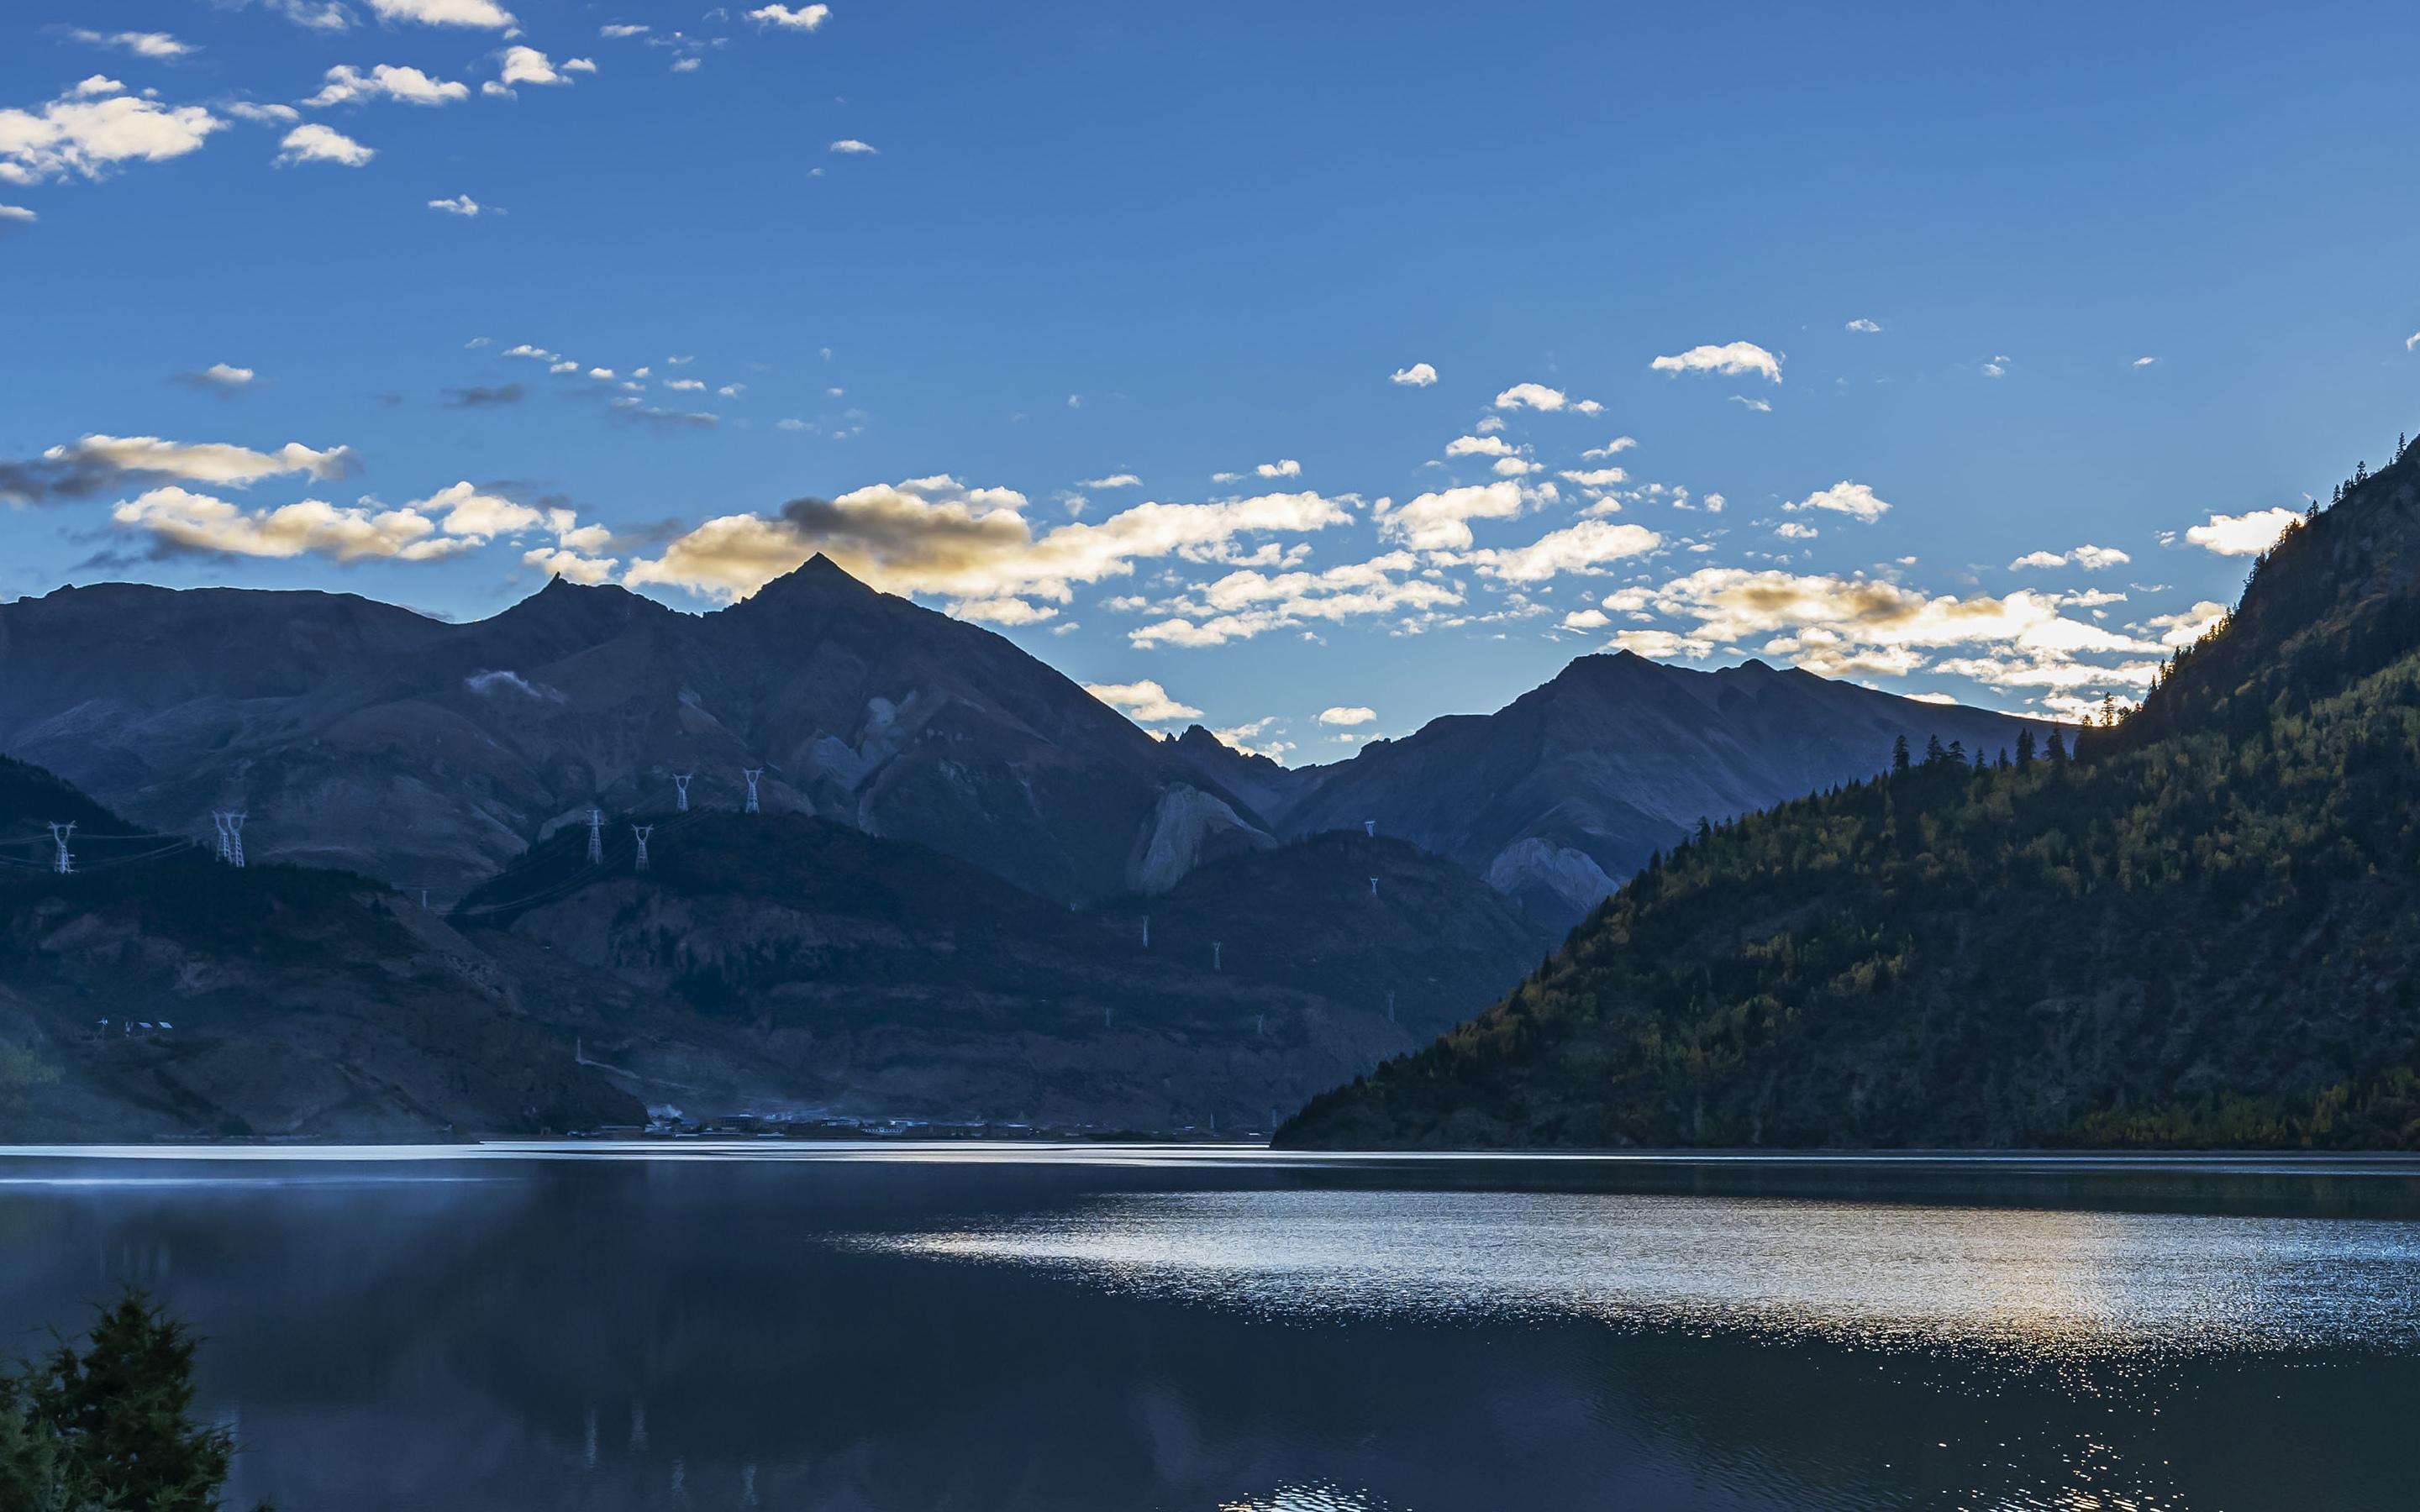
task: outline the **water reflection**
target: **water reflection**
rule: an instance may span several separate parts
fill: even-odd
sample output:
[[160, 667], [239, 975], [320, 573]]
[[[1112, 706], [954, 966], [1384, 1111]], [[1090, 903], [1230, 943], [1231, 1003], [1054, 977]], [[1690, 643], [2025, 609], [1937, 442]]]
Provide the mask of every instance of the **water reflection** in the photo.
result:
[[1266, 1316], [1408, 1315], [1509, 1319], [1577, 1318], [1640, 1327], [1735, 1330], [1781, 1338], [1812, 1337], [1861, 1348], [1958, 1348], [2018, 1359], [2345, 1346], [2409, 1350], [2420, 1336], [2420, 1232], [2410, 1224], [1583, 1194], [1385, 1192], [1213, 1192], [1121, 1196], [996, 1227], [861, 1241], [892, 1252], [1036, 1266], [1122, 1291], [1216, 1304]]
[[[21, 1350], [121, 1278], [144, 1278], [206, 1332], [206, 1406], [241, 1427], [240, 1494], [291, 1509], [1023, 1508], [1059, 1512], [1879, 1506], [2405, 1507], [2404, 1419], [2420, 1392], [2411, 1223], [2390, 1213], [2410, 1171], [2157, 1173], [2130, 1211], [2123, 1174], [1758, 1174], [1746, 1166], [1336, 1163], [1125, 1151], [822, 1151], [691, 1146], [643, 1151], [381, 1152], [373, 1160], [0, 1160], [0, 1327]], [[2102, 1181], [2083, 1206], [2044, 1205], [2042, 1182]]]

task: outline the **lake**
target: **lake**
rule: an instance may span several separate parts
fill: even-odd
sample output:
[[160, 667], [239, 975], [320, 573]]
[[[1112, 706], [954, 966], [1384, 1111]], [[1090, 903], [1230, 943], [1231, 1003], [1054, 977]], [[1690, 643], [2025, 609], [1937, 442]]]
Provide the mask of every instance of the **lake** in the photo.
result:
[[1311, 1157], [1225, 1148], [676, 1142], [380, 1149], [0, 1150], [0, 1334], [23, 1353], [125, 1281], [144, 1284], [205, 1334], [203, 1409], [242, 1442], [231, 1505], [315, 1509], [1171, 1509], [1344, 1512], [1572, 1507], [2407, 1508], [2414, 1504], [2410, 1423], [2420, 1399], [2420, 1164], [2392, 1159]]

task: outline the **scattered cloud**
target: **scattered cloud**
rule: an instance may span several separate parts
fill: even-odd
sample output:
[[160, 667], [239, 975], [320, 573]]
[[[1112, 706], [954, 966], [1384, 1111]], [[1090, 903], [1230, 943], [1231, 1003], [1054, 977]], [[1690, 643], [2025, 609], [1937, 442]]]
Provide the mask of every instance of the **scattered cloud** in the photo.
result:
[[1079, 480], [1078, 486], [1089, 488], [1101, 489], [1139, 486], [1141, 482], [1139, 476], [1131, 472], [1118, 472], [1101, 478]]
[[1756, 412], [1770, 412], [1773, 408], [1769, 400], [1739, 394], [1729, 395], [1730, 400]]
[[746, 18], [763, 27], [809, 32], [818, 30], [830, 16], [829, 5], [817, 3], [795, 8], [783, 4], [771, 4], [745, 12]]
[[205, 368], [177, 375], [177, 380], [189, 386], [229, 394], [253, 383], [257, 376], [255, 369], [221, 363], [215, 363]]
[[327, 70], [321, 90], [301, 102], [306, 107], [320, 108], [383, 99], [424, 107], [433, 107], [469, 100], [471, 92], [467, 84], [435, 78], [416, 68], [379, 64], [365, 73], [342, 64]]
[[1560, 620], [1560, 627], [1576, 631], [1590, 631], [1602, 628], [1610, 624], [1610, 619], [1602, 609], [1593, 608], [1567, 611]]
[[406, 22], [434, 25], [454, 25], [502, 30], [516, 25], [516, 17], [490, 0], [365, 0], [371, 10], [383, 22]]
[[1981, 365], [1980, 370], [1984, 377], [1997, 379], [2006, 377], [2010, 360], [2006, 354], [1995, 356]]
[[2143, 356], [2134, 360], [2132, 365], [2138, 369], [2153, 365], [2161, 360], [2155, 356]]
[[2169, 614], [2154, 616], [2146, 621], [2146, 628], [2159, 631], [2161, 645], [2175, 648], [2189, 646], [2227, 616], [2227, 606], [2214, 601], [2203, 600], [2197, 602], [2189, 609]]
[[1638, 444], [1635, 438], [1626, 435], [1616, 438], [1605, 446], [1583, 451], [1582, 456], [1584, 460], [1594, 460], [1609, 457], [1634, 448]]
[[844, 138], [830, 143], [829, 150], [833, 153], [846, 155], [877, 155], [878, 149], [864, 141], [853, 138]]
[[53, 447], [26, 462], [0, 462], [0, 502], [26, 506], [91, 497], [118, 486], [124, 480], [171, 480], [240, 487], [271, 477], [301, 473], [319, 482], [349, 476], [359, 465], [349, 448], [341, 446], [318, 451], [293, 441], [270, 454], [225, 443], [183, 443], [152, 437], [116, 437], [93, 433], [70, 445]]
[[257, 124], [289, 124], [300, 119], [300, 112], [290, 105], [240, 100], [225, 103], [220, 107], [236, 118]]
[[1712, 640], [1686, 637], [1667, 630], [1648, 628], [1633, 628], [1616, 632], [1608, 641], [1615, 649], [1655, 659], [1697, 659], [1712, 655], [1715, 647]]
[[1869, 486], [1843, 480], [1831, 487], [1810, 494], [1807, 499], [1781, 506], [1787, 512], [1816, 510], [1844, 514], [1866, 523], [1873, 523], [1891, 508], [1890, 504], [1877, 498]]
[[2130, 563], [2131, 557], [2123, 550], [2086, 544], [2062, 553], [2040, 550], [2030, 552], [2010, 563], [2011, 570], [2033, 567], [2048, 568], [2072, 564], [2088, 571], [2097, 571]]
[[1212, 731], [1218, 740], [1245, 754], [1262, 756], [1274, 761], [1296, 748], [1291, 743], [1280, 740], [1262, 741], [1263, 735], [1281, 727], [1276, 717], [1265, 717], [1240, 726]]
[[1475, 543], [1467, 521], [1476, 518], [1507, 519], [1518, 517], [1524, 503], [1523, 492], [1517, 483], [1504, 481], [1483, 485], [1467, 486], [1424, 493], [1399, 506], [1383, 500], [1373, 510], [1381, 535], [1417, 550], [1466, 550]]
[[0, 231], [5, 231], [13, 225], [29, 225], [37, 223], [39, 219], [38, 213], [27, 208], [0, 203]]
[[466, 548], [472, 542], [440, 536], [436, 522], [411, 509], [383, 510], [366, 506], [337, 506], [319, 500], [306, 500], [271, 509], [247, 510], [225, 500], [169, 485], [114, 505], [111, 517], [118, 526], [148, 532], [163, 544], [178, 549], [281, 559], [317, 553], [348, 563], [373, 557], [424, 562]]
[[34, 111], [0, 109], [0, 181], [23, 186], [70, 176], [96, 180], [124, 162], [169, 161], [199, 149], [209, 134], [227, 124], [202, 106], [168, 106], [141, 96], [112, 93], [101, 98], [68, 94]]
[[1444, 455], [1450, 457], [1482, 455], [1499, 457], [1517, 455], [1517, 448], [1496, 434], [1461, 436], [1447, 444]]
[[643, 23], [608, 23], [599, 27], [600, 37], [610, 39], [619, 39], [644, 36], [652, 29], [649, 25]]
[[1071, 522], [1038, 532], [1027, 517], [1028, 498], [1016, 490], [970, 486], [945, 474], [862, 487], [831, 499], [794, 499], [774, 516], [737, 515], [711, 519], [669, 544], [659, 558], [634, 563], [625, 579], [632, 584], [658, 583], [724, 600], [743, 597], [819, 552], [884, 592], [934, 594], [962, 605], [1023, 597], [1065, 605], [1077, 585], [1131, 574], [1138, 561], [1174, 557], [1203, 563], [1233, 561], [1238, 537], [1314, 532], [1353, 518], [1343, 504], [1312, 492], [1270, 494], [1209, 503], [1142, 502], [1094, 523]]
[[1883, 329], [1878, 323], [1869, 318], [1860, 317], [1847, 321], [1845, 328], [1848, 332], [1866, 333], [1877, 333]]
[[1271, 463], [1257, 464], [1254, 470], [1257, 476], [1265, 479], [1293, 478], [1300, 475], [1302, 470], [1298, 461], [1289, 458]]
[[483, 93], [509, 97], [515, 85], [555, 86], [573, 84], [569, 75], [576, 72], [593, 72], [595, 66], [589, 59], [570, 58], [558, 69], [544, 52], [526, 45], [516, 44], [506, 48], [502, 55], [499, 78], [483, 85]]
[[1138, 723], [1150, 724], [1200, 718], [1203, 711], [1173, 700], [1157, 681], [1141, 680], [1127, 684], [1085, 684], [1085, 690], [1102, 702], [1124, 711]]
[[1775, 532], [1776, 536], [1786, 539], [1801, 540], [1817, 538], [1820, 534], [1818, 528], [1794, 521], [1785, 521], [1776, 527]]
[[1340, 727], [1352, 727], [1374, 722], [1376, 716], [1374, 710], [1366, 706], [1340, 706], [1329, 707], [1320, 712], [1316, 717], [1320, 724]]
[[1590, 573], [1604, 570], [1606, 563], [1647, 554], [1663, 546], [1663, 537], [1654, 531], [1634, 524], [1617, 524], [1602, 518], [1590, 518], [1552, 532], [1526, 546], [1509, 548], [1488, 548], [1472, 552], [1471, 559], [1482, 574], [1504, 581], [1527, 583], [1544, 581], [1565, 573]]
[[2303, 517], [2291, 509], [2280, 506], [2236, 516], [2212, 513], [2205, 524], [2190, 527], [2183, 534], [2187, 541], [2222, 556], [2251, 556], [2265, 551]]
[[1609, 488], [1626, 482], [1628, 475], [1624, 469], [1617, 466], [1591, 470], [1563, 471], [1558, 476], [1585, 488]]
[[158, 60], [173, 59], [193, 54], [199, 48], [179, 40], [168, 33], [124, 31], [104, 33], [84, 28], [71, 28], [64, 34], [71, 40], [87, 45], [122, 50], [140, 57]]
[[1188, 589], [1176, 599], [1151, 607], [1167, 617], [1129, 631], [1129, 642], [1139, 647], [1164, 645], [1190, 648], [1216, 646], [1308, 625], [1395, 615], [1401, 628], [1417, 628], [1419, 617], [1463, 602], [1460, 591], [1449, 583], [1416, 575], [1419, 561], [1408, 551], [1399, 551], [1320, 571], [1296, 570], [1273, 573], [1245, 568]]
[[1400, 386], [1425, 387], [1435, 385], [1438, 376], [1435, 366], [1422, 361], [1396, 370], [1389, 376], [1389, 382]]
[[[470, 195], [465, 193], [427, 201], [427, 208], [465, 218], [473, 218], [490, 211], [491, 208], [483, 206]], [[499, 210], [492, 213], [503, 213]]]
[[329, 162], [349, 167], [360, 167], [376, 157], [376, 150], [329, 127], [314, 122], [296, 127], [281, 140], [281, 151], [274, 163], [279, 166], [314, 162]]
[[1736, 341], [1722, 345], [1701, 345], [1678, 354], [1655, 357], [1651, 363], [1651, 370], [1677, 373], [1691, 372], [1711, 372], [1731, 377], [1758, 373], [1776, 384], [1782, 380], [1781, 358], [1758, 345], [1744, 341]]
[[1594, 400], [1573, 401], [1563, 391], [1532, 382], [1521, 382], [1496, 394], [1493, 405], [1498, 410], [1528, 409], [1547, 412], [1565, 411], [1592, 415], [1602, 412], [1603, 406]]

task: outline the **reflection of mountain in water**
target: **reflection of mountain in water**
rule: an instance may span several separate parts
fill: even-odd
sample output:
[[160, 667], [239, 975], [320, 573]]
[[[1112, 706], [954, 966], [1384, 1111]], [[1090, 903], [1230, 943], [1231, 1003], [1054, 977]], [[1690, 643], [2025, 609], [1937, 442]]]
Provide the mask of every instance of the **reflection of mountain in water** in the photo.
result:
[[[2176, 1353], [2113, 1371], [1988, 1351], [1870, 1351], [1817, 1334], [1790, 1338], [1654, 1326], [1622, 1329], [1488, 1303], [1451, 1319], [1316, 1309], [1264, 1322], [1203, 1288], [1137, 1295], [1010, 1265], [939, 1263], [831, 1242], [851, 1236], [1043, 1232], [1073, 1217], [1142, 1245], [1189, 1240], [1183, 1214], [1219, 1213], [1239, 1241], [1358, 1249], [1362, 1270], [1416, 1289], [1458, 1206], [1554, 1263], [1552, 1225], [1506, 1229], [1522, 1202], [1610, 1226], [1604, 1196], [1413, 1193], [1391, 1214], [1383, 1174], [1295, 1173], [1270, 1164], [910, 1164], [890, 1154], [808, 1162], [675, 1158], [312, 1167], [305, 1181], [288, 1165], [7, 1163], [0, 1225], [19, 1263], [0, 1278], [0, 1323], [72, 1318], [81, 1300], [120, 1276], [145, 1278], [204, 1331], [209, 1402], [238, 1412], [248, 1454], [236, 1492], [295, 1506], [610, 1511], [684, 1507], [1280, 1508], [1721, 1507], [2032, 1504], [2084, 1492], [2166, 1506], [2306, 1506], [2393, 1505], [2405, 1475], [2389, 1421], [2420, 1382], [2409, 1357]], [[2045, 1256], [2112, 1223], [2168, 1242], [2217, 1221], [1838, 1204], [1835, 1217], [1793, 1204], [1659, 1199], [1671, 1246], [1750, 1292], [1782, 1262], [1681, 1220], [1736, 1208], [1824, 1255], [1828, 1224], [1858, 1223], [1873, 1265], [1925, 1252], [1945, 1224]], [[2314, 1273], [2408, 1323], [2411, 1242], [2373, 1234], [2367, 1258], [2334, 1257]], [[177, 1185], [25, 1186], [14, 1181], [94, 1172], [177, 1180]], [[1284, 1264], [1274, 1247], [1230, 1256], [1235, 1273]], [[2298, 1442], [2292, 1485], [2268, 1450]]]

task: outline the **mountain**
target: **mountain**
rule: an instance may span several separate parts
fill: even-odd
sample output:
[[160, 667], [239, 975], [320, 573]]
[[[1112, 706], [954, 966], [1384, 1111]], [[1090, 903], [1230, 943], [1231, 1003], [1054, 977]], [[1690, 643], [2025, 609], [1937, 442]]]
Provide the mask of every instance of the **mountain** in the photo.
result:
[[2420, 1148], [2420, 460], [2403, 457], [2375, 476], [2363, 474], [2258, 561], [2237, 612], [2171, 664], [2138, 713], [2022, 765], [1983, 770], [1940, 762], [1741, 819], [1670, 855], [1595, 911], [1561, 950], [1495, 1008], [1423, 1050], [1312, 1102], [1280, 1134], [1298, 1145], [2295, 1146]]
[[[182, 840], [128, 824], [39, 767], [0, 758], [0, 1138], [119, 1138], [232, 1134], [382, 1138], [539, 1132], [641, 1122], [650, 1105], [706, 1119], [746, 1113], [1150, 1130], [1268, 1128], [1272, 1115], [1442, 1030], [1520, 976], [1548, 942], [1511, 903], [1451, 864], [1398, 841], [1342, 834], [1203, 863], [1163, 896], [1125, 895], [1078, 912], [939, 852], [800, 814], [693, 811], [651, 819], [645, 872], [627, 816], [615, 816], [598, 866], [586, 861], [586, 826], [563, 829], [443, 916], [359, 874], [275, 864], [228, 868]], [[72, 873], [57, 874], [48, 824], [71, 822]]]
[[1754, 661], [1708, 673], [1662, 664], [1625, 652], [1577, 658], [1555, 678], [1492, 715], [1447, 717], [1329, 768], [1278, 817], [1288, 836], [1365, 824], [1460, 862], [1558, 927], [1569, 927], [1657, 851], [1685, 840], [1700, 820], [1728, 819], [1883, 770], [1900, 738], [1921, 749], [1931, 737], [1982, 753], [2012, 748], [2022, 731], [2047, 727], [1985, 711], [1911, 700]]
[[[547, 1028], [533, 1022], [495, 964], [435, 916], [360, 876], [282, 866], [228, 868], [181, 841], [133, 827], [46, 772], [0, 757], [0, 1136], [31, 1140], [305, 1134], [334, 1137], [425, 1137], [456, 1130], [528, 1134], [644, 1119], [643, 1106], [575, 1059]], [[55, 874], [47, 824], [71, 822], [72, 874]]]
[[513, 970], [577, 965], [589, 1011], [582, 1053], [647, 1100], [698, 1113], [757, 1111], [867, 1119], [899, 1117], [1159, 1130], [1268, 1128], [1268, 1115], [1448, 1027], [1533, 964], [1548, 942], [1514, 907], [1457, 868], [1399, 841], [1343, 835], [1203, 865], [1165, 896], [1120, 898], [1078, 912], [1023, 892], [952, 856], [803, 816], [694, 812], [658, 823], [649, 837], [649, 870], [636, 872], [635, 837], [618, 824], [600, 867], [585, 861], [585, 835], [561, 834], [466, 900], [452, 918], [469, 939]]
[[587, 810], [674, 810], [675, 773], [696, 773], [690, 799], [700, 808], [740, 808], [744, 769], [761, 768], [764, 809], [812, 813], [951, 853], [1042, 896], [1074, 902], [1171, 882], [1191, 864], [1273, 841], [1202, 774], [1081, 688], [993, 633], [867, 588], [820, 556], [742, 603], [706, 615], [681, 614], [616, 587], [577, 587], [562, 580], [490, 619], [457, 626], [349, 595], [101, 585], [0, 605], [0, 748], [64, 775], [135, 821], [203, 834], [211, 809], [248, 809], [256, 856], [346, 869], [455, 897]]

